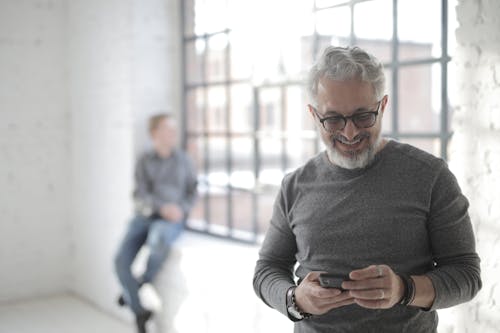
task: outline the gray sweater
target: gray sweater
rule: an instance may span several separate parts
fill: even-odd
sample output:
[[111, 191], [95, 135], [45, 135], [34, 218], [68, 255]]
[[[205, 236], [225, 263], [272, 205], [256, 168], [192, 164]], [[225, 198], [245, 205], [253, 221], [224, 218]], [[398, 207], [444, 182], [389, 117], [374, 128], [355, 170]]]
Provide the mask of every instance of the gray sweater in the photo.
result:
[[150, 151], [146, 152], [138, 159], [135, 171], [135, 181], [134, 200], [137, 213], [148, 216], [154, 213], [158, 213], [160, 208], [167, 203], [171, 203], [179, 205], [186, 216], [194, 204], [197, 193], [197, 176], [192, 161], [186, 153], [176, 148], [169, 157], [163, 158], [157, 155], [155, 151]]
[[443, 161], [410, 145], [389, 141], [368, 168], [351, 170], [340, 168], [330, 163], [325, 152], [314, 157], [303, 166], [285, 177], [274, 205], [273, 215], [257, 261], [253, 283], [256, 293], [265, 303], [286, 315], [286, 289], [295, 284], [293, 273], [301, 280], [309, 271], [326, 271], [345, 277], [350, 271], [374, 264], [387, 264], [396, 272], [418, 275], [425, 274], [431, 279], [437, 294], [432, 308], [428, 310], [398, 305], [386, 310], [369, 310], [356, 305], [345, 306], [295, 324], [295, 332], [435, 332], [438, 323], [436, 309], [448, 307], [470, 300], [481, 288], [479, 258], [475, 251], [475, 241], [468, 213], [468, 201], [462, 194], [456, 180]]

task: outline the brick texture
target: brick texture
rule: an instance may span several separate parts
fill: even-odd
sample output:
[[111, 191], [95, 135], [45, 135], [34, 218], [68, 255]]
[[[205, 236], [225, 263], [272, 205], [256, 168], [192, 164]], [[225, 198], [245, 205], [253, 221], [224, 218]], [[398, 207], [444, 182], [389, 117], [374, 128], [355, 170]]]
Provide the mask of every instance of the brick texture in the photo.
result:
[[499, 197], [500, 179], [498, 175], [500, 168], [500, 91], [500, 2], [495, 0], [464, 0], [459, 2], [456, 10], [459, 26], [456, 31], [457, 49], [452, 70], [457, 70], [457, 78], [456, 86], [458, 99], [453, 122], [454, 135], [451, 143], [450, 165], [455, 172], [463, 190], [470, 200], [470, 212], [477, 238], [477, 248], [482, 260], [483, 289], [474, 300], [455, 309], [455, 322], [449, 326], [451, 332], [500, 332], [500, 304], [498, 300], [500, 296], [499, 280], [500, 272], [500, 263], [498, 255], [500, 251], [500, 207], [498, 203]]

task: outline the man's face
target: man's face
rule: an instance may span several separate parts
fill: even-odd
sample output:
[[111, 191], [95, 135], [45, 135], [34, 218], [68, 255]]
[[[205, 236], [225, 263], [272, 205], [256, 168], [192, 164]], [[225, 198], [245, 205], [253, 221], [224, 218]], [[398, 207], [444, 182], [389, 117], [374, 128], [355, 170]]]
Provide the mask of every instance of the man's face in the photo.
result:
[[387, 95], [380, 101], [379, 113], [374, 125], [368, 128], [359, 128], [349, 119], [343, 129], [339, 129], [332, 132], [326, 131], [317, 118], [324, 118], [334, 116], [351, 116], [363, 112], [376, 111], [379, 103], [375, 96], [373, 88], [370, 83], [358, 80], [339, 81], [323, 78], [319, 81], [317, 99], [318, 104], [315, 112], [314, 108], [310, 106], [309, 110], [319, 127], [320, 135], [326, 147], [330, 161], [338, 166], [349, 169], [362, 168], [370, 163], [378, 150], [381, 140], [381, 129], [382, 115], [387, 102]]
[[156, 128], [151, 131], [151, 136], [153, 144], [156, 150], [165, 151], [163, 150], [168, 150], [174, 147], [176, 142], [176, 130], [173, 121], [167, 118], [160, 121]]

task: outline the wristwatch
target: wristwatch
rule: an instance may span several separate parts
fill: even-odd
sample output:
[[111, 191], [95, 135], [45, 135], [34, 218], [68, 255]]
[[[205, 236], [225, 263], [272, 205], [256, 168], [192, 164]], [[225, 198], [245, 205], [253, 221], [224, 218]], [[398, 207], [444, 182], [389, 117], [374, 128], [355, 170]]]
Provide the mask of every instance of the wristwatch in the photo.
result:
[[286, 301], [287, 310], [289, 317], [292, 321], [300, 321], [307, 318], [311, 317], [311, 314], [300, 311], [295, 302], [295, 292], [296, 286], [292, 286], [287, 290]]

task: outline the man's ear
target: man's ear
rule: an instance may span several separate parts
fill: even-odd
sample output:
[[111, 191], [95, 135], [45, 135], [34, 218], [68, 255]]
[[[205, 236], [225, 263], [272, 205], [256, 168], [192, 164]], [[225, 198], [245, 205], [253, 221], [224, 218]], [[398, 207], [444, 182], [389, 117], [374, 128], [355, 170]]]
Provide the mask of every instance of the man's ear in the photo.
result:
[[388, 95], [384, 95], [384, 97], [382, 99], [381, 106], [381, 110], [380, 110], [382, 114], [383, 114], [386, 108], [388, 101]]
[[314, 113], [313, 106], [311, 104], [307, 104], [307, 108], [309, 113], [310, 113], [313, 118], [314, 118], [315, 114]]

